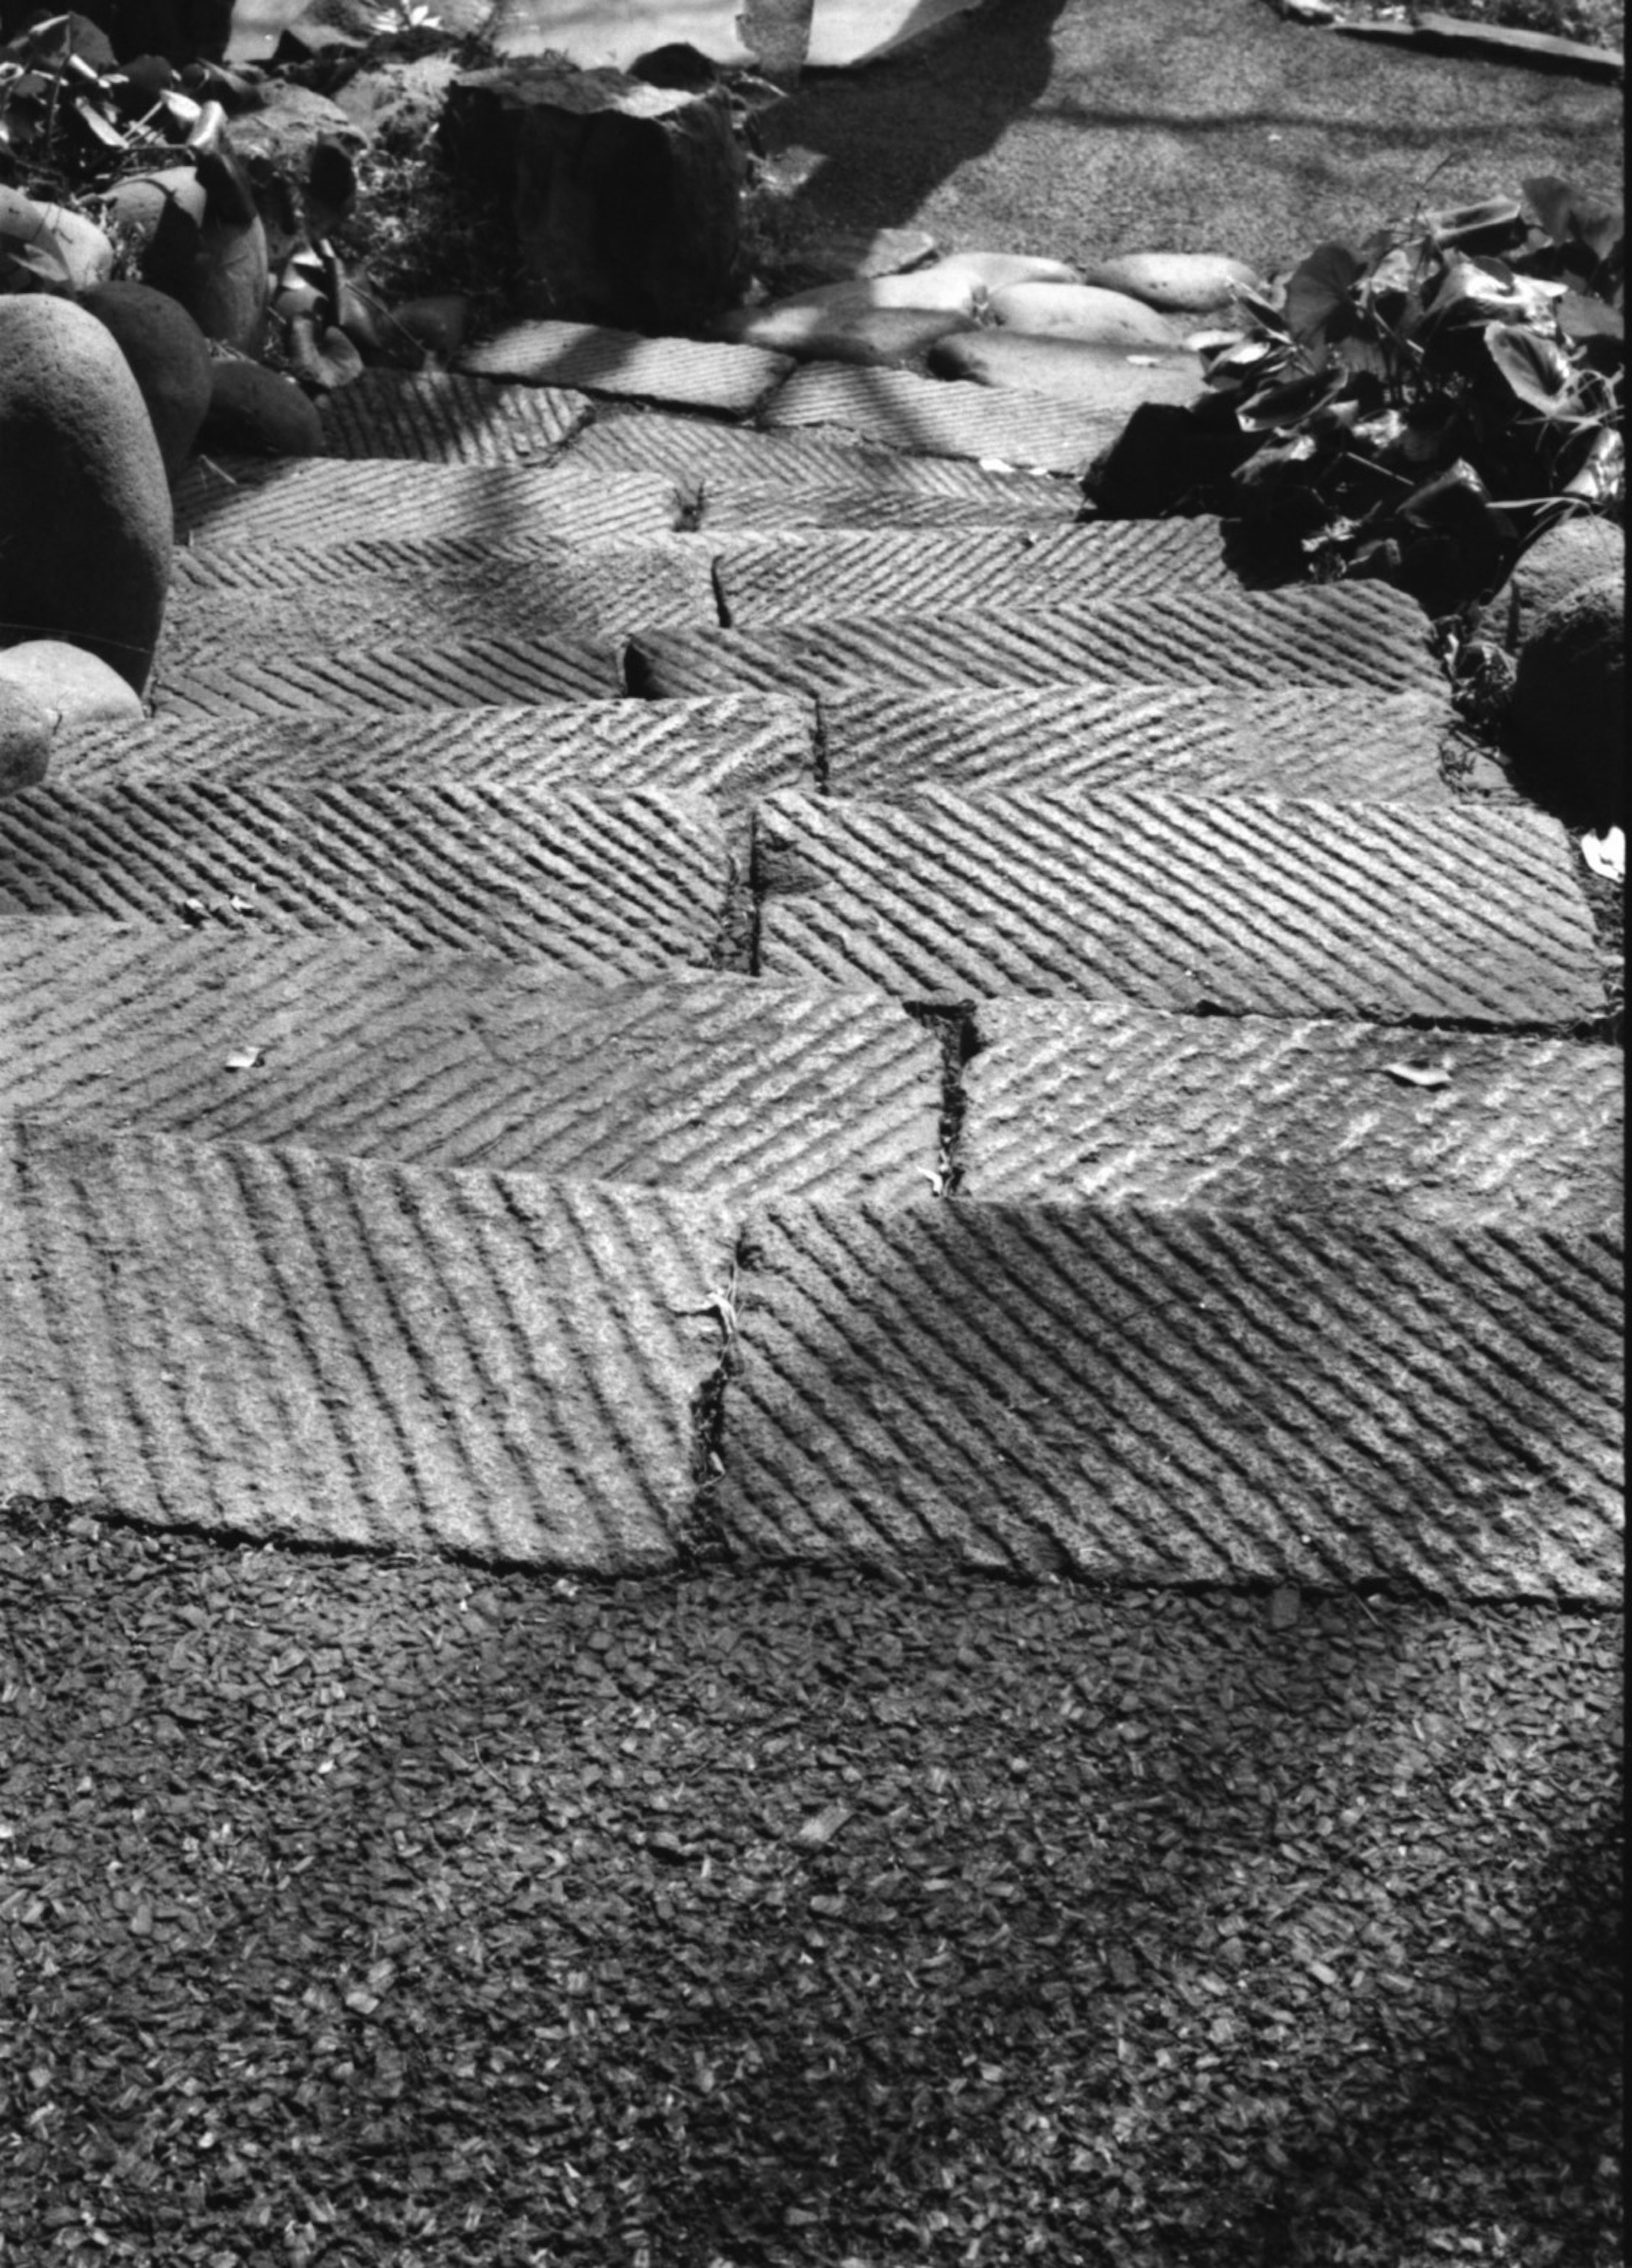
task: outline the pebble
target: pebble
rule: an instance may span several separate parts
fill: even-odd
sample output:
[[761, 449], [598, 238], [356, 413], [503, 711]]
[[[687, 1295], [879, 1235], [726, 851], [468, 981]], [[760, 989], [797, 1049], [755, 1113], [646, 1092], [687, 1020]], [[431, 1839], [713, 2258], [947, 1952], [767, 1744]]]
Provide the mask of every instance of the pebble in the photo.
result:
[[142, 720], [145, 712], [141, 698], [115, 670], [85, 649], [56, 639], [30, 640], [0, 652], [0, 685], [8, 694], [21, 694], [44, 712], [55, 730], [102, 723]]

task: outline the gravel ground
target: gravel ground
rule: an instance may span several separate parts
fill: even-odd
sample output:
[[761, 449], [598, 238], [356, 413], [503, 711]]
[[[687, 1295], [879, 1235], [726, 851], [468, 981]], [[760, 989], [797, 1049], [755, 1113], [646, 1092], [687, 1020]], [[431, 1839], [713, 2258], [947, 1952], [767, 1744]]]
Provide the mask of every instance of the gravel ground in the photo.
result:
[[1469, 1613], [1397, 1596], [1106, 1594], [939, 1577], [897, 1587], [784, 1571], [724, 1572], [601, 1589], [457, 1567], [233, 1548], [14, 1505], [0, 1522], [0, 2262], [124, 2261], [220, 2268], [908, 2268], [908, 2263], [1170, 2268], [1481, 2261], [1609, 2268], [1620, 2249], [1619, 1622], [1516, 1606]]

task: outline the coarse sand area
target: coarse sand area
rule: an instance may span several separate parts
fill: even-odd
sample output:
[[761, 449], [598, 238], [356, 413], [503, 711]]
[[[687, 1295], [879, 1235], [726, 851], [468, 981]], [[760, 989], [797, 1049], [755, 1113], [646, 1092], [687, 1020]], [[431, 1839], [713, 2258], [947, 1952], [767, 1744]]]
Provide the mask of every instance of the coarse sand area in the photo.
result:
[[1273, 271], [1327, 238], [1360, 236], [1424, 202], [1441, 207], [1517, 189], [1525, 176], [1556, 173], [1602, 195], [1620, 194], [1623, 95], [1620, 86], [1488, 61], [1439, 57], [1284, 22], [1266, 0], [998, 0], [899, 56], [856, 71], [812, 74], [765, 122], [779, 178], [799, 184], [799, 203], [826, 221], [851, 225], [921, 225], [950, 248], [1002, 247], [1089, 261], [1139, 247], [1224, 251]]

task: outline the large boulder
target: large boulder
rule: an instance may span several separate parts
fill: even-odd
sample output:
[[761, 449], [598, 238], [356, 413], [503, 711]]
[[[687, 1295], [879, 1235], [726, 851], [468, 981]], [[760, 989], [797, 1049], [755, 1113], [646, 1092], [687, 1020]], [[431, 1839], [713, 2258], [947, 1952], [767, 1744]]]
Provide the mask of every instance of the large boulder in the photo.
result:
[[141, 697], [126, 679], [92, 652], [60, 640], [30, 640], [0, 652], [0, 689], [29, 697], [48, 716], [54, 730], [142, 720], [145, 713]]
[[1089, 268], [1083, 277], [1086, 284], [1125, 294], [1163, 312], [1200, 313], [1229, 310], [1234, 304], [1237, 286], [1262, 289], [1262, 281], [1249, 265], [1222, 254], [1150, 251], [1124, 254]]
[[1132, 350], [1180, 344], [1183, 334], [1173, 320], [1128, 294], [1089, 285], [1063, 282], [1021, 281], [993, 290], [990, 301], [991, 314], [999, 325], [1020, 334], [1069, 335], [1088, 343]]
[[115, 220], [137, 246], [141, 279], [185, 307], [205, 336], [257, 357], [264, 342], [270, 266], [265, 233], [248, 182], [228, 152], [201, 157], [196, 167], [170, 168], [122, 182], [111, 197]]
[[0, 300], [0, 526], [9, 539], [0, 548], [0, 619], [13, 644], [25, 633], [73, 643], [102, 658], [137, 692], [145, 686], [162, 624], [172, 556], [172, 510], [163, 458], [135, 376], [110, 331], [92, 315], [64, 299], [32, 295]]
[[1519, 656], [1508, 729], [1517, 776], [1542, 802], [1569, 815], [1599, 822], [1622, 821], [1625, 814], [1625, 578], [1618, 569], [1580, 582], [1554, 602], [1536, 620]]
[[1512, 652], [1522, 650], [1536, 623], [1554, 605], [1582, 583], [1603, 574], [1625, 569], [1625, 532], [1612, 521], [1596, 515], [1569, 518], [1549, 529], [1521, 556], [1507, 583], [1490, 603], [1487, 616]]
[[1203, 393], [1201, 367], [1195, 355], [1158, 349], [1134, 353], [1090, 344], [1063, 335], [1031, 335], [985, 328], [966, 329], [941, 340], [930, 351], [927, 365], [935, 375], [1067, 401], [1086, 410], [1127, 415], [1145, 401], [1170, 402], [1188, 409]]
[[321, 453], [324, 431], [315, 406], [295, 381], [256, 364], [223, 359], [213, 365], [213, 387], [203, 434], [206, 446], [223, 452], [283, 457], [301, 457]]
[[465, 74], [450, 89], [443, 122], [444, 144], [458, 169], [507, 196], [523, 271], [522, 311], [657, 333], [694, 327], [720, 315], [735, 297], [740, 247], [740, 193], [744, 167], [726, 95], [718, 86], [698, 92], [653, 86], [609, 70], [579, 71], [543, 58]]
[[208, 346], [196, 323], [173, 298], [139, 282], [109, 282], [82, 296], [80, 305], [107, 328], [119, 345], [142, 393], [170, 482], [174, 483], [189, 459], [211, 398], [212, 366]]

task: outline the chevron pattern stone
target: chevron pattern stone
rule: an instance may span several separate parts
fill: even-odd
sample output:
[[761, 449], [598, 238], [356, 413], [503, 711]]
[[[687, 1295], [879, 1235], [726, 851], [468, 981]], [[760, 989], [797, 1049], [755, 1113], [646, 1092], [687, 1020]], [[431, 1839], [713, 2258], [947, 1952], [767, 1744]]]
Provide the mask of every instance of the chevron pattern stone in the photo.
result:
[[742, 804], [774, 789], [815, 784], [815, 711], [807, 704], [756, 694], [695, 702], [639, 703], [619, 699], [540, 707], [414, 711], [411, 714], [351, 713], [341, 733], [327, 713], [247, 718], [240, 713], [77, 732], [53, 751], [50, 784], [82, 795], [122, 781], [183, 779], [196, 784], [245, 777], [272, 788], [313, 787], [346, 777], [402, 787], [432, 780], [466, 786], [543, 790], [574, 786], [621, 794], [640, 792], [711, 794], [723, 804]]
[[593, 408], [587, 396], [568, 390], [538, 387], [507, 387], [473, 378], [427, 372], [411, 374], [378, 368], [366, 370], [351, 384], [326, 396], [321, 402], [325, 453], [342, 459], [381, 459], [447, 464], [542, 464], [549, 461], [585, 424]]
[[603, 986], [476, 954], [392, 952], [355, 937], [148, 936], [127, 924], [79, 921], [12, 924], [0, 931], [0, 1092], [8, 1113], [309, 1148], [411, 1164], [486, 1168], [696, 1190], [741, 1205], [774, 1195], [915, 1198], [937, 1177], [942, 1075], [938, 1042], [881, 995], [796, 991], [742, 978], [684, 977]]
[[746, 538], [713, 545], [717, 582], [727, 623], [747, 627], [822, 615], [927, 615], [978, 604], [1008, 610], [1101, 601], [1126, 605], [1151, 596], [1184, 595], [1203, 584], [1222, 592], [1236, 589], [1216, 522], [1199, 519], [1150, 522], [1108, 521], [1082, 526], [950, 531], [869, 529], [820, 536]]
[[587, 478], [568, 462], [551, 469], [506, 465], [439, 465], [308, 459], [234, 461], [222, 471], [197, 462], [180, 479], [172, 496], [178, 540], [190, 545], [249, 545], [270, 556], [285, 545], [303, 548], [386, 538], [417, 541], [442, 537], [510, 546], [538, 539], [615, 542], [671, 533], [682, 523], [682, 501], [672, 480], [649, 472], [630, 472], [615, 478]]
[[956, 686], [993, 688], [1055, 683], [1156, 686], [1215, 684], [1244, 690], [1289, 684], [1363, 688], [1377, 692], [1439, 689], [1443, 682], [1428, 647], [1422, 617], [1412, 601], [1377, 583], [1278, 592], [1172, 591], [1128, 607], [1111, 602], [893, 616], [818, 615], [759, 628], [641, 631], [630, 650], [630, 685], [648, 697], [673, 697], [737, 688], [812, 695], [858, 685], [911, 691]]
[[[1067, 482], [1033, 480], [1008, 482], [1002, 493], [986, 495], [849, 486], [784, 490], [769, 483], [706, 482], [702, 492], [697, 522], [705, 534], [838, 529], [879, 529], [1055, 526], [1072, 522], [1080, 497]], [[903, 460], [949, 465], [956, 460]]]
[[269, 559], [233, 546], [178, 553], [164, 629], [166, 654], [202, 637], [254, 632], [316, 646], [469, 637], [535, 636], [566, 630], [603, 630], [625, 633], [645, 622], [718, 623], [708, 551], [693, 539], [654, 537], [638, 547], [541, 542], [512, 549], [473, 540], [371, 541], [279, 550]]
[[378, 941], [534, 956], [554, 969], [604, 982], [713, 965], [727, 924], [733, 873], [721, 818], [704, 799], [632, 795], [620, 799], [434, 784], [410, 789], [358, 780], [283, 792], [242, 778], [217, 783], [123, 782], [87, 796], [41, 787], [0, 804], [0, 915], [92, 915], [188, 928], [216, 924], [252, 934], [292, 928], [366, 932]]
[[978, 1050], [964, 1071], [959, 1156], [964, 1196], [992, 1202], [1090, 1203], [1199, 1211], [1354, 1209], [1447, 1225], [1616, 1225], [1623, 1211], [1623, 1066], [1609, 1046], [1450, 1031], [1387, 1032], [1352, 1024], [1163, 1015], [1111, 1003], [1008, 999], [981, 1005], [977, 1014]]
[[619, 1572], [669, 1565], [684, 1539], [692, 1497], [692, 1403], [718, 1361], [719, 1325], [708, 1305], [728, 1276], [732, 1239], [718, 1208], [697, 1198], [488, 1174], [442, 1174], [254, 1147], [50, 1126], [18, 1128], [0, 1172], [0, 1491], [107, 1506], [150, 1523], [402, 1550], [449, 1550], [548, 1567]]
[[1360, 700], [1348, 688], [1272, 687], [1250, 694], [1225, 688], [1141, 688], [1050, 686], [1031, 689], [916, 694], [860, 687], [823, 694], [820, 706], [829, 791], [836, 796], [887, 799], [933, 784], [963, 792], [1100, 792], [1117, 788], [1163, 787], [1208, 795], [1261, 792], [1334, 799], [1445, 803], [1455, 799], [1444, 755], [1456, 722], [1445, 698], [1429, 693], [1385, 694]]
[[419, 712], [426, 709], [580, 702], [614, 697], [623, 689], [620, 643], [616, 635], [574, 632], [356, 646], [343, 638], [329, 647], [281, 642], [276, 636], [247, 650], [243, 630], [224, 628], [190, 635], [184, 622], [173, 637], [166, 632], [149, 693], [154, 711], [159, 718], [277, 716], [315, 711]]
[[884, 1211], [865, 1207], [775, 1206], [757, 1221], [727, 1407], [719, 1511], [733, 1543], [755, 1556], [902, 1567], [937, 1559], [1128, 1583], [1404, 1581], [1452, 1598], [1537, 1597], [1614, 1606], [1621, 1593], [1621, 1252], [1618, 1235], [1539, 1225], [1451, 1231], [1353, 1218], [1172, 1214], [1126, 1207], [958, 1203]]
[[736, 416], [751, 415], [794, 365], [789, 357], [751, 347], [657, 337], [564, 320], [516, 323], [460, 356], [458, 368], [463, 375], [549, 386]]
[[1121, 413], [1084, 409], [1053, 399], [959, 381], [919, 378], [911, 373], [837, 364], [806, 364], [796, 371], [771, 402], [762, 420], [772, 431], [810, 426], [842, 428], [873, 444], [917, 453], [974, 460], [992, 459], [1060, 474], [1079, 475], [1117, 438], [1126, 420]]
[[1567, 1027], [1603, 1016], [1605, 1002], [1592, 929], [1564, 829], [1535, 812], [1355, 806], [1259, 796], [1231, 801], [1160, 792], [969, 799], [928, 791], [897, 806], [778, 795], [759, 806], [754, 856], [761, 902], [760, 968], [777, 982], [872, 984], [907, 999], [1064, 992], [1163, 1009]]

